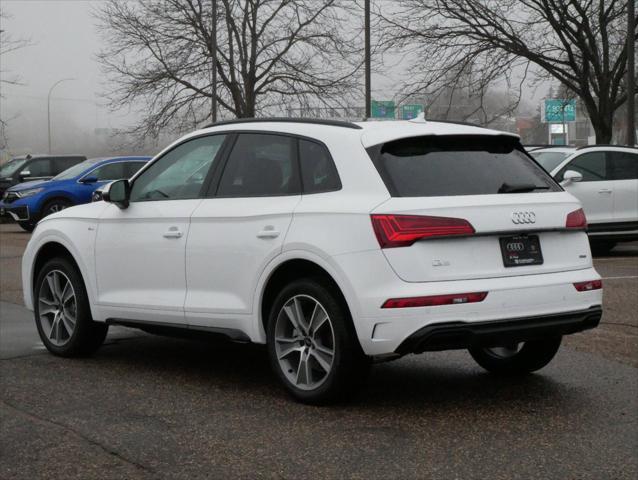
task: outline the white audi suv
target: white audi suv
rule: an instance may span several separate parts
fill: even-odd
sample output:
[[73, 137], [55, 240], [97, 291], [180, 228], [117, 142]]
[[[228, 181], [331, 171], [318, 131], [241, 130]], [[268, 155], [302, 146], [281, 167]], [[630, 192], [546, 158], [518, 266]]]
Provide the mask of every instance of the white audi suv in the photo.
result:
[[223, 335], [233, 340], [266, 344], [270, 363], [284, 386], [301, 402], [324, 403], [351, 392], [362, 382], [371, 363], [427, 351], [466, 348], [481, 367], [499, 374], [522, 374], [537, 370], [551, 361], [560, 346], [562, 336], [598, 326], [602, 312], [601, 278], [593, 268], [582, 206], [525, 153], [516, 135], [466, 125], [422, 120], [355, 123], [313, 120], [270, 119], [221, 122], [187, 135], [165, 149], [130, 180], [115, 181], [103, 192], [104, 201], [73, 207], [42, 219], [34, 232], [23, 257], [22, 274], [26, 306], [34, 311], [37, 328], [45, 346], [57, 356], [89, 355], [103, 343], [109, 325], [124, 325], [162, 334]]

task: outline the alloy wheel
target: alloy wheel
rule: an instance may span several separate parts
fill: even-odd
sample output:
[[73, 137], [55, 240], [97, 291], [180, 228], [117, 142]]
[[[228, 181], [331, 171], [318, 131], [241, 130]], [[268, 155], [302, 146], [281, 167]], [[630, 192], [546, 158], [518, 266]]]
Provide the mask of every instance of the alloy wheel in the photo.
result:
[[57, 346], [63, 346], [70, 340], [76, 327], [77, 321], [77, 301], [75, 292], [69, 278], [61, 270], [52, 270], [44, 277], [39, 291], [38, 302], [38, 312], [41, 328], [48, 341]]
[[288, 300], [281, 309], [276, 319], [275, 332], [275, 349], [280, 369], [289, 381], [297, 388], [304, 390], [313, 390], [319, 387], [327, 378], [331, 371], [335, 356], [335, 335], [331, 320], [325, 309], [320, 302], [308, 295], [296, 295]]

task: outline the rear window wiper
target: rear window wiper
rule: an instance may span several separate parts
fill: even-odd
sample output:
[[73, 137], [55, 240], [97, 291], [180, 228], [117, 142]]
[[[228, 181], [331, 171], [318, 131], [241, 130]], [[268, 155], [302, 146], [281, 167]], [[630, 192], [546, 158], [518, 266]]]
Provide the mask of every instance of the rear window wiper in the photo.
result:
[[537, 190], [547, 190], [551, 187], [547, 186], [540, 186], [532, 184], [513, 184], [503, 183], [499, 189], [497, 193], [518, 193], [531, 192]]

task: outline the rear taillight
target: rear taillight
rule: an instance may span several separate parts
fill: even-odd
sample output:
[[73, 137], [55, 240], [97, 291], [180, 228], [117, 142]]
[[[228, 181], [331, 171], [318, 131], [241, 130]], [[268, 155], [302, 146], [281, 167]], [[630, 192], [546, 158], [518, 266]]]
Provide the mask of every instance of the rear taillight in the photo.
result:
[[465, 219], [431, 216], [427, 216], [379, 214], [373, 214], [371, 217], [373, 228], [381, 248], [389, 248], [409, 246], [420, 239], [445, 236], [471, 235], [475, 233], [473, 226]]
[[476, 292], [472, 293], [451, 294], [430, 296], [399, 298], [389, 299], [385, 301], [381, 308], [403, 308], [416, 307], [435, 306], [455, 304], [475, 303], [483, 301], [489, 292]]
[[583, 229], [587, 228], [587, 222], [585, 214], [582, 208], [572, 212], [567, 215], [566, 222], [566, 228]]
[[601, 289], [602, 287], [602, 280], [591, 280], [593, 281], [579, 282], [573, 284], [577, 291], [581, 292], [594, 290]]

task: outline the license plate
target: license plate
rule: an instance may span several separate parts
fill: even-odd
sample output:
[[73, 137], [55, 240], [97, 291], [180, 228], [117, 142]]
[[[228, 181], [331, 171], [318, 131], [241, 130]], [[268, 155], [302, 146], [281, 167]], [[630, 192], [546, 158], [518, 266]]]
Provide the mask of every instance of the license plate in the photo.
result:
[[543, 264], [543, 259], [538, 235], [526, 235], [524, 236], [500, 237], [500, 243], [504, 266], [509, 267], [536, 265]]

